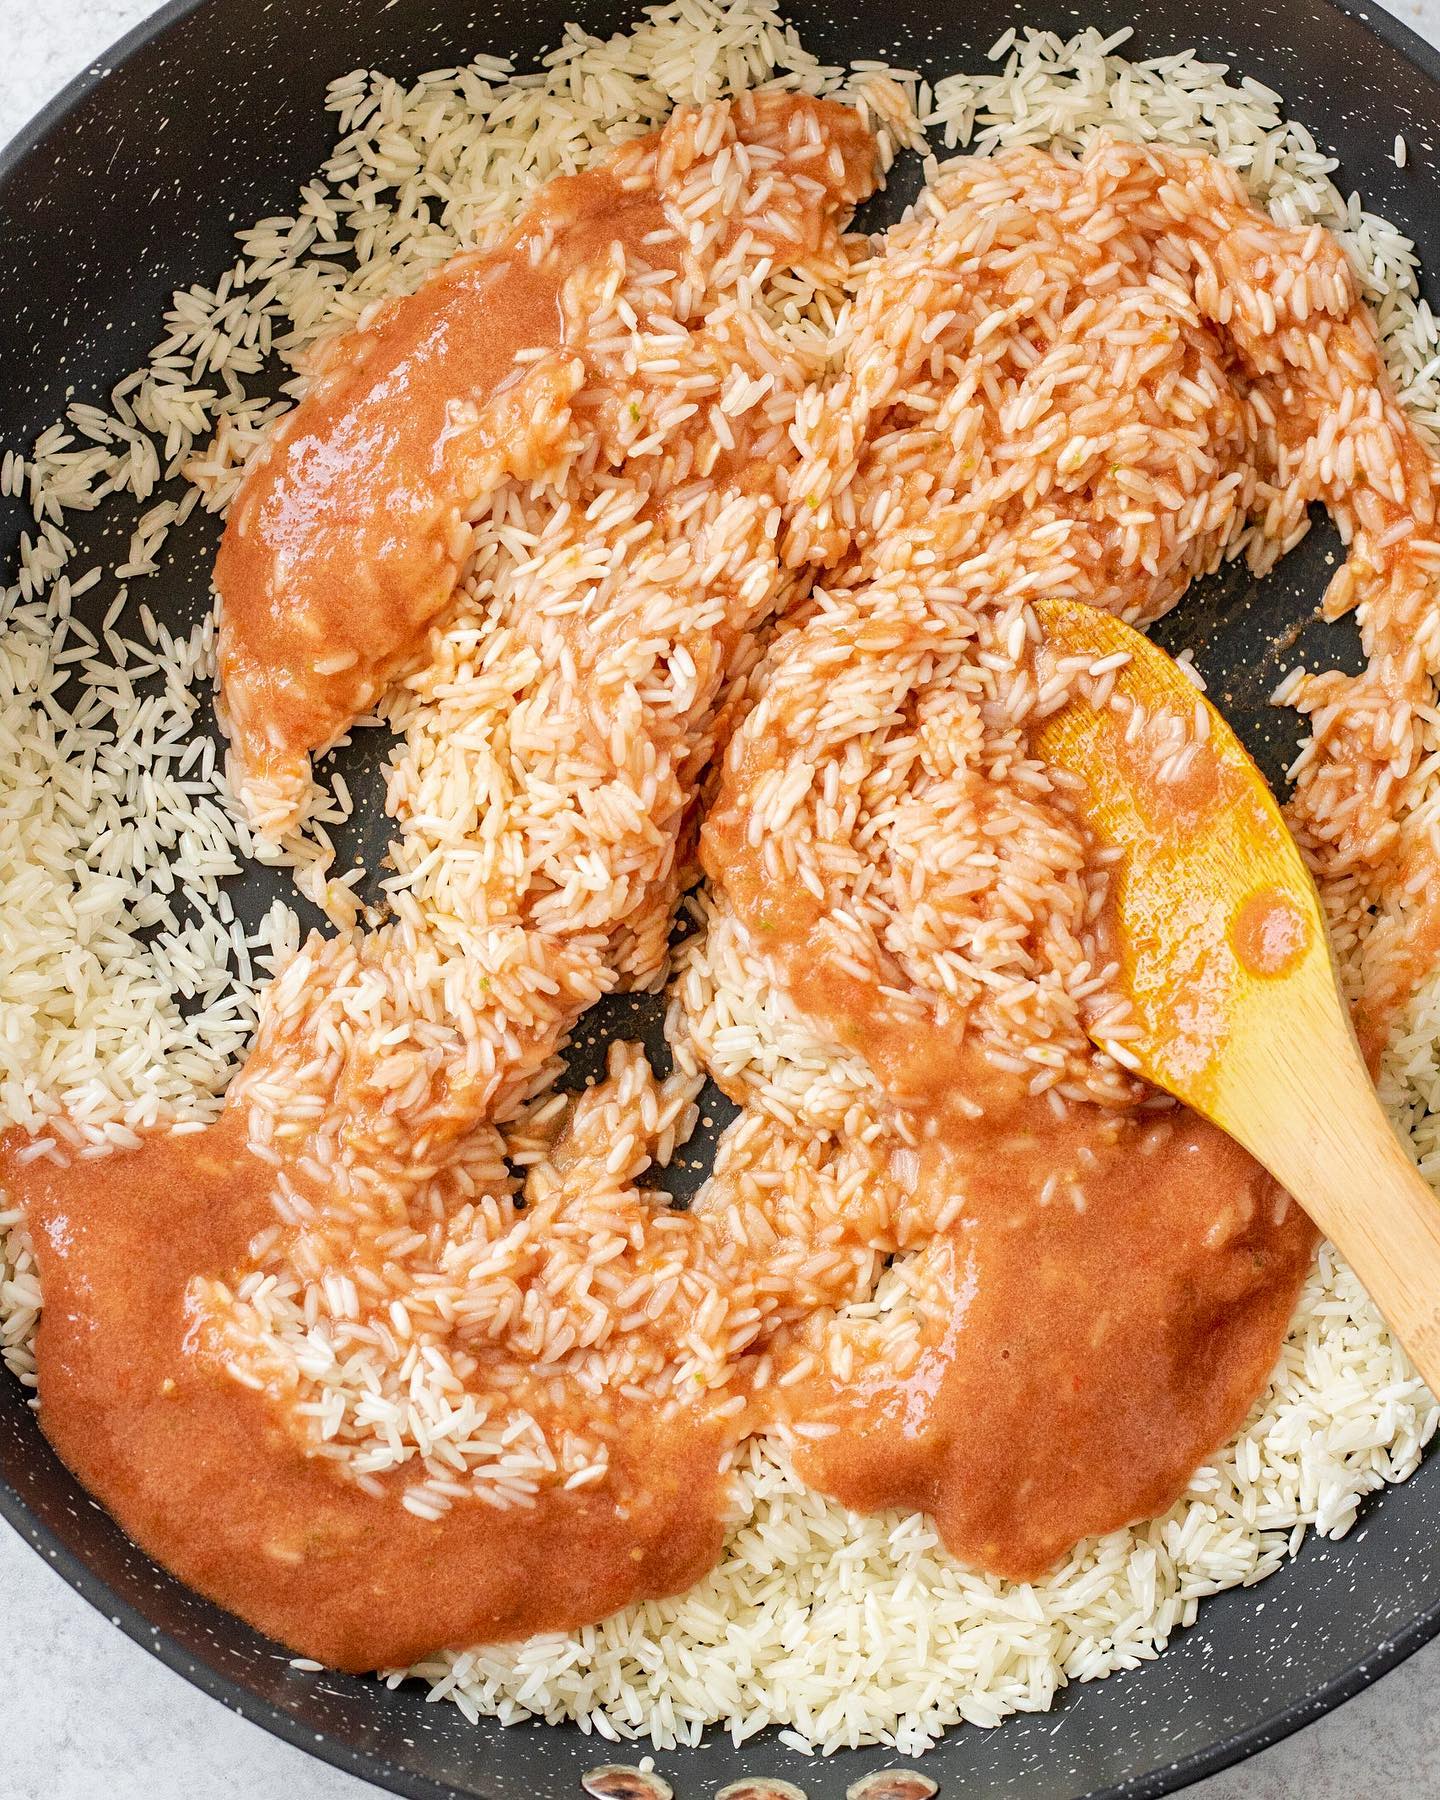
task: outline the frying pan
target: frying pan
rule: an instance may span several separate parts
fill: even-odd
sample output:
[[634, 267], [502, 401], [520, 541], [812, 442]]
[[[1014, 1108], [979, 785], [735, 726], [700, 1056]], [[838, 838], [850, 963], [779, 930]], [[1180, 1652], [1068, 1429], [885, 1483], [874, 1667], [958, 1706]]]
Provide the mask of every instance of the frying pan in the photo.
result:
[[[285, 211], [330, 145], [325, 83], [359, 65], [406, 77], [486, 51], [511, 54], [524, 67], [576, 16], [591, 31], [611, 32], [634, 15], [623, 0], [516, 0], [504, 9], [440, 0], [175, 0], [71, 86], [0, 157], [0, 445], [25, 445], [75, 396], [97, 397], [145, 358], [171, 291], [229, 266], [235, 223]], [[1440, 1457], [1429, 1457], [1409, 1482], [1373, 1498], [1344, 1542], [1313, 1541], [1262, 1588], [1216, 1596], [1156, 1664], [1064, 1692], [1053, 1712], [952, 1733], [923, 1763], [944, 1794], [1055, 1800], [1165, 1794], [1265, 1746], [1349, 1697], [1440, 1630]], [[454, 1708], [426, 1703], [423, 1688], [292, 1670], [287, 1654], [172, 1579], [131, 1546], [52, 1455], [19, 1386], [0, 1373], [0, 1513], [120, 1628], [210, 1695], [311, 1753], [414, 1800], [577, 1800], [582, 1772], [616, 1752], [572, 1727], [471, 1725]], [[1440, 56], [1395, 20], [1322, 0], [1150, 0], [1127, 54], [1146, 58], [1191, 46], [1266, 82], [1342, 161], [1340, 180], [1415, 238], [1427, 267], [1440, 268], [1440, 203], [1429, 168], [1440, 142]], [[1267, 708], [1265, 695], [1293, 662], [1359, 665], [1347, 627], [1293, 626], [1313, 612], [1336, 540], [1321, 521], [1275, 575], [1257, 584], [1235, 567], [1204, 583], [1159, 634], [1172, 650], [1189, 644], [1215, 695], [1277, 787], [1295, 744], [1292, 720]], [[790, 16], [825, 62], [872, 56], [938, 73], [977, 66], [1008, 24], [1029, 23], [1068, 34], [1087, 21], [1108, 32], [1136, 21], [1123, 0], [899, 0], [792, 0]], [[902, 1760], [886, 1749], [807, 1758], [768, 1733], [738, 1749], [722, 1736], [656, 1758], [681, 1800], [697, 1800], [742, 1775], [785, 1777], [817, 1800], [838, 1800], [859, 1776]], [[219, 524], [197, 514], [143, 596], [166, 623], [187, 626], [203, 608]], [[598, 1064], [610, 1030], [661, 1044], [656, 1007], [620, 999], [585, 1029], [579, 1077]], [[377, 793], [380, 734], [361, 732], [345, 766], [352, 793]], [[281, 888], [265, 870], [242, 882], [236, 909], [252, 922]], [[11, 556], [23, 522], [17, 503], [0, 500], [0, 555]], [[81, 524], [80, 569], [114, 515], [105, 510]], [[359, 808], [360, 852], [384, 842], [375, 805]], [[866, 221], [883, 224], [910, 195], [900, 182]], [[1407, 136], [1410, 166], [1398, 171], [1390, 155], [1396, 133]]]

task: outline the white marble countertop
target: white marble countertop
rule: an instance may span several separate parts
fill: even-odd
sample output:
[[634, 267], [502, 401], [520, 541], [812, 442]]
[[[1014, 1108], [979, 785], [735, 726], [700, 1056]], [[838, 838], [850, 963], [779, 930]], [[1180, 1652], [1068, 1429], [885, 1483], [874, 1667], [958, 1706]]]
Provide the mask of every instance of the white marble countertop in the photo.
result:
[[[0, 1800], [252, 1800], [283, 1794], [287, 1800], [360, 1800], [378, 1790], [303, 1755], [223, 1709], [132, 1644], [66, 1586], [19, 1537], [0, 1527]], [[1440, 1800], [1440, 1645], [1438, 1640], [1347, 1706], [1249, 1762], [1190, 1791], [1203, 1800]], [[0, 0], [0, 143], [9, 138], [56, 90], [152, 9], [152, 0]], [[1400, 0], [1390, 8], [1433, 41], [1440, 42], [1440, 0]]]

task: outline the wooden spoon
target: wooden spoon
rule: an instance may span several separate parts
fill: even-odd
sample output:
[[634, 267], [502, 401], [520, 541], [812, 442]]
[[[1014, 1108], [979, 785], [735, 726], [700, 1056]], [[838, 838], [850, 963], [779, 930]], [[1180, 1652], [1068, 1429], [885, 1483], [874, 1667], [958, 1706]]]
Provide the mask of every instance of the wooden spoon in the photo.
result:
[[1041, 659], [1081, 657], [1092, 667], [1128, 656], [1113, 672], [1113, 699], [1074, 698], [1042, 724], [1035, 739], [1039, 755], [1079, 778], [1082, 810], [1097, 837], [1120, 852], [1114, 889], [1123, 985], [1133, 1001], [1134, 1034], [1118, 1045], [1097, 1035], [1102, 1047], [1233, 1136], [1290, 1192], [1349, 1262], [1433, 1391], [1440, 1393], [1440, 1203], [1407, 1157], [1378, 1101], [1348, 1017], [1316, 889], [1263, 777], [1227, 724], [1165, 652], [1115, 617], [1077, 602], [1047, 599], [1034, 606], [1046, 642]]

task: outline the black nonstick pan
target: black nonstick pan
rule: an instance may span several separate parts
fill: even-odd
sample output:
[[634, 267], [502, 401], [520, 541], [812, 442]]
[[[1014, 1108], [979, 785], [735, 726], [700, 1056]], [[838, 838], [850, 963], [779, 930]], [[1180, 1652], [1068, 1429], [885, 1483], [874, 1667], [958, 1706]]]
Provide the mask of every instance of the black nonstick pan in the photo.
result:
[[[75, 397], [100, 396], [146, 357], [170, 292], [227, 266], [236, 222], [291, 209], [296, 189], [329, 149], [326, 82], [360, 65], [404, 76], [491, 50], [529, 62], [576, 16], [591, 31], [613, 31], [634, 15], [621, 0], [517, 0], [504, 8], [428, 0], [177, 0], [82, 77], [0, 156], [0, 445], [24, 446]], [[947, 1799], [1023, 1795], [1032, 1800], [1165, 1794], [1268, 1744], [1352, 1695], [1440, 1629], [1440, 1457], [1428, 1458], [1410, 1481], [1373, 1499], [1342, 1543], [1312, 1542], [1262, 1588], [1215, 1597], [1156, 1664], [1063, 1693], [1053, 1713], [953, 1733], [922, 1764]], [[0, 1373], [0, 1511], [93, 1604], [190, 1681], [269, 1730], [387, 1789], [422, 1800], [578, 1800], [582, 1773], [617, 1752], [572, 1728], [471, 1726], [455, 1708], [426, 1704], [424, 1689], [292, 1669], [287, 1653], [179, 1585], [131, 1546], [50, 1453], [20, 1387]], [[1122, 0], [794, 0], [788, 10], [808, 43], [827, 62], [872, 56], [937, 72], [977, 66], [1007, 25], [1026, 22], [1068, 34], [1081, 23], [1138, 29], [1126, 54], [1145, 57], [1190, 47], [1265, 81], [1341, 160], [1340, 181], [1414, 237], [1427, 269], [1440, 271], [1440, 56], [1388, 16], [1320, 0], [1155, 0], [1137, 17]], [[1336, 539], [1322, 523], [1270, 579], [1256, 585], [1237, 567], [1206, 583], [1160, 633], [1172, 650], [1189, 644], [1216, 697], [1277, 786], [1294, 747], [1293, 721], [1266, 706], [1266, 694], [1294, 661], [1355, 663], [1344, 629], [1308, 624]], [[723, 1735], [655, 1759], [680, 1800], [705, 1800], [737, 1777], [784, 1777], [816, 1800], [838, 1800], [861, 1775], [903, 1760], [885, 1749], [810, 1759], [768, 1734], [737, 1749]], [[167, 623], [188, 623], [203, 606], [218, 526], [198, 515], [143, 597]], [[625, 1001], [596, 1024], [659, 1037], [658, 1013]], [[17, 503], [0, 500], [0, 553], [9, 558], [23, 523]], [[362, 733], [350, 786], [361, 789], [382, 748]], [[277, 890], [262, 871], [238, 902], [258, 914]], [[1403, 171], [1391, 159], [1397, 133], [1410, 145]]]

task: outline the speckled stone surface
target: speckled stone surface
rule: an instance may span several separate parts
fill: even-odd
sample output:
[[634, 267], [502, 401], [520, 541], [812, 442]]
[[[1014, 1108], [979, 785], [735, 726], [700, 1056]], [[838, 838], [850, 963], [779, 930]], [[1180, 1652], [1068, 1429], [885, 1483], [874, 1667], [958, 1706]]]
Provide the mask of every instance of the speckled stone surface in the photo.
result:
[[[306, 1757], [224, 1710], [145, 1654], [90, 1608], [14, 1534], [0, 1527], [0, 1800], [248, 1800], [284, 1795], [287, 1800], [356, 1800], [372, 1788]], [[1440, 1644], [1434, 1644], [1344, 1708], [1241, 1767], [1191, 1790], [1205, 1800], [1440, 1800]], [[0, 140], [7, 138], [58, 89], [150, 10], [148, 0], [0, 0]], [[1424, 34], [1440, 42], [1440, 0], [1405, 0], [1395, 10]], [[346, 0], [348, 4], [381, 6], [383, 0]]]

